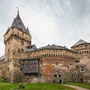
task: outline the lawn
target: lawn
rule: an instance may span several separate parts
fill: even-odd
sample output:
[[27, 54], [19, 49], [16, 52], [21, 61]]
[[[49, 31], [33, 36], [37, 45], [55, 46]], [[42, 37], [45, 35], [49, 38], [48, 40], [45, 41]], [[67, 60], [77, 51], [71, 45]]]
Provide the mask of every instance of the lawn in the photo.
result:
[[84, 83], [76, 83], [70, 82], [67, 84], [72, 85], [73, 85], [85, 88], [90, 89], [90, 84]]
[[59, 84], [45, 83], [34, 83], [36, 84], [32, 83], [24, 83], [25, 87], [25, 89], [16, 89], [14, 88], [18, 88], [19, 84], [20, 83], [0, 83], [0, 90], [76, 90]]

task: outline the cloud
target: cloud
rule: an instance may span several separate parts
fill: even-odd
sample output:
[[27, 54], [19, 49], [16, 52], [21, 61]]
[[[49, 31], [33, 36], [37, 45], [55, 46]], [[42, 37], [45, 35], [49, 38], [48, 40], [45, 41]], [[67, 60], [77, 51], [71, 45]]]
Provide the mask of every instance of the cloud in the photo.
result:
[[16, 11], [16, 7], [18, 6], [20, 10], [20, 15], [26, 27], [28, 26], [30, 30], [30, 32], [32, 36], [32, 43], [37, 45], [39, 47], [44, 46], [47, 44], [56, 44], [65, 46], [70, 47], [81, 38], [87, 40], [85, 41], [90, 41], [89, 37], [90, 31], [90, 0], [27, 0], [29, 1], [23, 0], [8, 0], [8, 2], [5, 0], [0, 0], [0, 7], [1, 5], [0, 12], [0, 31], [1, 29], [0, 36], [0, 47], [2, 52], [0, 52], [0, 55], [4, 54], [3, 34], [5, 33], [9, 25], [9, 27], [10, 27], [14, 18], [15, 18], [17, 13]]

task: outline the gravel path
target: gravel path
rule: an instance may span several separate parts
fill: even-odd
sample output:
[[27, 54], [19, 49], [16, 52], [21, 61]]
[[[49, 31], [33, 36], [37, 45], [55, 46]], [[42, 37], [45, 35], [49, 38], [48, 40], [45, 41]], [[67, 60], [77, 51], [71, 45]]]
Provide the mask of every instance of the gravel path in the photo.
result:
[[73, 88], [77, 90], [90, 90], [90, 89], [87, 89], [80, 87], [72, 85], [68, 85], [64, 84], [62, 85], [67, 86]]

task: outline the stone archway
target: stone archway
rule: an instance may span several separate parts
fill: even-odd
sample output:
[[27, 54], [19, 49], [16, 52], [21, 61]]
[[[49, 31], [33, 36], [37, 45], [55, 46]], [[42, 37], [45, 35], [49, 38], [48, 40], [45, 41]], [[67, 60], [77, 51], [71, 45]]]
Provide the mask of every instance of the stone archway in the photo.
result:
[[62, 84], [62, 80], [59, 80], [59, 83]]
[[80, 82], [83, 82], [83, 79], [81, 77]]

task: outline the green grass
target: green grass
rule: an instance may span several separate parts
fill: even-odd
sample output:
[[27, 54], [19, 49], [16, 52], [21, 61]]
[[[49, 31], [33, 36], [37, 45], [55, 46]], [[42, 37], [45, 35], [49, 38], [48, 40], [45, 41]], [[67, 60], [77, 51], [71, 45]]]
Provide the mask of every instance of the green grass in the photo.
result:
[[25, 87], [25, 89], [15, 89], [13, 88], [18, 88], [19, 84], [20, 83], [13, 83], [15, 84], [11, 83], [0, 83], [0, 90], [74, 90], [76, 89], [72, 89], [68, 87], [58, 84], [54, 84], [50, 83], [46, 84], [48, 83], [34, 83], [36, 84], [28, 83], [24, 83]]
[[67, 84], [72, 85], [78, 86], [84, 88], [90, 89], [90, 84], [84, 83], [75, 83], [71, 82]]

